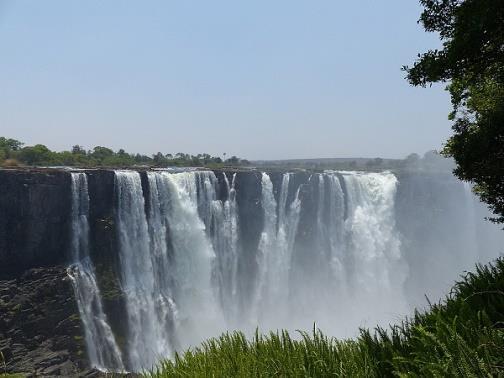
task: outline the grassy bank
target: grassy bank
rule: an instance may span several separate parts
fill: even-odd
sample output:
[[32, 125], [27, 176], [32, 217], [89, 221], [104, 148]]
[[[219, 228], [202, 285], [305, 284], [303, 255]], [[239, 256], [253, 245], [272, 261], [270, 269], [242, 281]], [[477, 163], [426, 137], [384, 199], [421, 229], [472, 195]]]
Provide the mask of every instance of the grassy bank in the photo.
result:
[[301, 339], [293, 340], [287, 332], [257, 335], [250, 341], [241, 333], [225, 334], [218, 338], [208, 340], [199, 347], [161, 363], [159, 367], [147, 375], [153, 377], [239, 377], [262, 376], [295, 377], [315, 377], [338, 376], [344, 377], [433, 376], [461, 376], [465, 377], [504, 376], [504, 259], [499, 259], [490, 265], [476, 267], [475, 273], [467, 273], [454, 287], [446, 300], [439, 304], [432, 305], [429, 311], [421, 313], [388, 330], [378, 329], [374, 331], [362, 330], [360, 336], [354, 340], [339, 341], [328, 337], [316, 330], [303, 334]]

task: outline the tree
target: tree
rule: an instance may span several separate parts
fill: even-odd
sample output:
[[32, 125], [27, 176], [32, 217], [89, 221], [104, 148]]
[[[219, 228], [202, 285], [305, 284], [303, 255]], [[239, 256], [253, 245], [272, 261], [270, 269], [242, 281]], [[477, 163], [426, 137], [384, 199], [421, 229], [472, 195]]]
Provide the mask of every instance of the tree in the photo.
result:
[[20, 150], [23, 145], [23, 143], [17, 140], [3, 137], [0, 137], [0, 161], [2, 161], [9, 158], [12, 158], [15, 153]]
[[94, 147], [93, 152], [90, 154], [92, 158], [99, 162], [101, 164], [102, 164], [104, 160], [113, 156], [114, 152], [110, 149], [106, 147], [99, 146], [95, 146], [97, 147]]
[[153, 155], [153, 161], [156, 166], [167, 166], [168, 162], [163, 153], [159, 152], [157, 154]]
[[497, 216], [491, 220], [504, 224], [504, 0], [419, 0], [424, 9], [419, 21], [427, 32], [438, 32], [443, 45], [441, 50], [430, 50], [420, 55], [412, 67], [404, 66], [408, 81], [415, 86], [424, 86], [437, 82], [448, 83], [446, 89], [450, 92], [453, 108], [449, 116], [453, 123], [453, 134], [446, 143], [443, 154], [453, 157], [456, 163], [455, 174], [461, 179], [475, 183], [475, 191]]
[[23, 143], [17, 140], [3, 137], [0, 137], [0, 149], [7, 150], [17, 151], [20, 150], [23, 145]]
[[19, 159], [29, 165], [40, 164], [51, 164], [51, 157], [52, 153], [46, 146], [41, 144], [36, 145], [31, 147], [25, 147], [19, 151]]
[[86, 155], [86, 151], [83, 147], [78, 145], [74, 145], [71, 150], [72, 154], [77, 155]]
[[238, 165], [240, 161], [240, 159], [239, 158], [233, 155], [233, 156], [225, 161], [227, 164], [234, 165]]
[[68, 151], [64, 151], [56, 154], [58, 155], [56, 156], [58, 163], [67, 166], [73, 166], [77, 164], [75, 163], [79, 163], [78, 158], [84, 156], [80, 153], [76, 153]]

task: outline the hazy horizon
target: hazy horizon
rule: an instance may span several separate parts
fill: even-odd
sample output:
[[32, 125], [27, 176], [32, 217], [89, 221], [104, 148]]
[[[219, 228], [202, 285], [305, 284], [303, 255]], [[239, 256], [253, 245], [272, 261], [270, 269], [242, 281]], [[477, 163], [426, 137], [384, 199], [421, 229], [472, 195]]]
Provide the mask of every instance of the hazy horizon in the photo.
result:
[[247, 4], [224, 1], [208, 3], [190, 1], [181, 3], [116, 1], [98, 2], [0, 0], [0, 135], [21, 140], [29, 145], [41, 143], [55, 150], [68, 150], [76, 143], [88, 149], [98, 145], [144, 154], [181, 152], [235, 155], [252, 160], [271, 160], [325, 158], [403, 158], [413, 152], [420, 153], [440, 148], [451, 132], [447, 116], [451, 101], [441, 85], [426, 89], [409, 87], [400, 69], [402, 65], [411, 64], [418, 53], [439, 44], [437, 36], [425, 33], [417, 22], [421, 9], [416, 0], [377, 3], [370, 0], [357, 3], [282, 1], [273, 3], [262, 1]]

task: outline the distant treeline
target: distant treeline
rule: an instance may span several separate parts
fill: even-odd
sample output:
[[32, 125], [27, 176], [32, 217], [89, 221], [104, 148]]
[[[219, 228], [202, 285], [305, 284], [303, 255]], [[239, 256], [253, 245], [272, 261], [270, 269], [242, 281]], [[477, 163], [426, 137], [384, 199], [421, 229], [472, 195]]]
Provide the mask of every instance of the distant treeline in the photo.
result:
[[453, 160], [445, 158], [436, 151], [428, 151], [422, 156], [415, 153], [408, 155], [405, 159], [359, 158], [296, 159], [288, 160], [250, 161], [233, 156], [226, 159], [225, 152], [223, 158], [205, 153], [194, 155], [184, 153], [166, 154], [159, 152], [150, 156], [139, 154], [131, 154], [122, 149], [115, 151], [107, 147], [97, 146], [90, 150], [76, 144], [69, 151], [55, 152], [40, 143], [30, 147], [15, 139], [0, 137], [0, 166], [8, 167], [23, 166], [64, 166], [87, 167], [133, 167], [138, 166], [161, 167], [175, 167], [200, 166], [212, 168], [219, 168], [227, 166], [248, 166], [252, 165], [265, 169], [305, 169], [318, 171], [325, 170], [359, 170], [370, 171], [418, 169], [432, 171], [452, 171], [454, 167]]
[[0, 137], [0, 164], [4, 166], [62, 166], [95, 167], [103, 166], [112, 167], [150, 166], [157, 167], [182, 166], [203, 166], [212, 167], [235, 166], [244, 166], [249, 165], [248, 161], [234, 156], [224, 159], [220, 157], [212, 156], [206, 153], [195, 155], [180, 153], [173, 154], [169, 153], [165, 154], [159, 152], [151, 156], [139, 154], [131, 154], [122, 149], [115, 151], [107, 147], [97, 146], [90, 150], [75, 144], [70, 151], [64, 151], [60, 152], [52, 151], [44, 145], [40, 144], [32, 146], [26, 146], [18, 140]]
[[376, 171], [391, 170], [395, 171], [408, 170], [422, 170], [427, 171], [450, 172], [454, 169], [454, 163], [452, 159], [446, 158], [434, 150], [425, 153], [423, 156], [413, 153], [402, 159], [364, 158], [332, 158], [310, 159], [275, 160], [265, 161], [253, 161], [252, 164], [258, 167], [275, 169], [276, 168], [289, 169], [298, 168], [318, 171], [329, 170], [346, 170], [369, 171]]

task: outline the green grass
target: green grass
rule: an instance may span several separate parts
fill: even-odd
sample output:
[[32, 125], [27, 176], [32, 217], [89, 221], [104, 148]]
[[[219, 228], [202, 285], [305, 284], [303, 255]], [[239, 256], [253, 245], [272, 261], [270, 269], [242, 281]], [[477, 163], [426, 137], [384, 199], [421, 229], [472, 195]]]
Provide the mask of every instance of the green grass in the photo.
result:
[[443, 377], [447, 376], [468, 377], [485, 377], [504, 376], [504, 259], [498, 259], [492, 264], [476, 267], [475, 273], [468, 273], [454, 286], [450, 295], [441, 303], [432, 305], [427, 312], [416, 312], [412, 318], [387, 330], [379, 328], [373, 331], [361, 330], [360, 336], [354, 340], [338, 340], [325, 336], [316, 329], [309, 333], [301, 333], [302, 338], [294, 339], [285, 331], [266, 335], [257, 334], [249, 341], [242, 332], [222, 334], [219, 338], [209, 339], [199, 347], [177, 355], [171, 360], [165, 360], [155, 369], [145, 375], [149, 377], [394, 377]]

